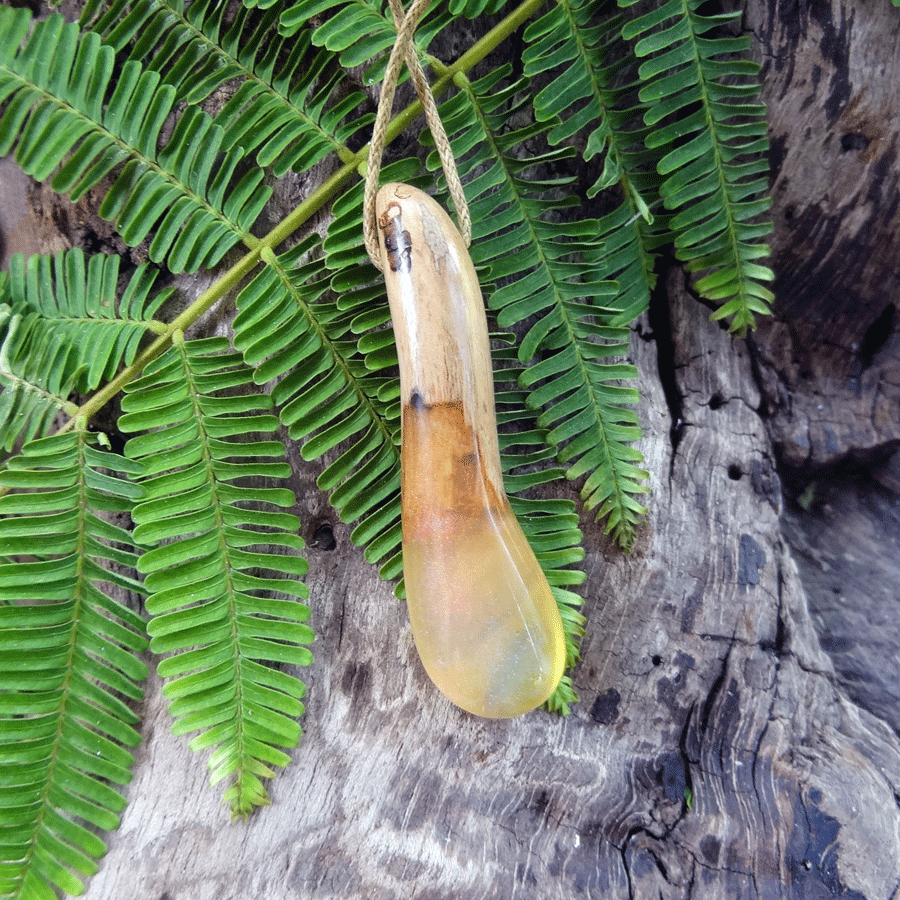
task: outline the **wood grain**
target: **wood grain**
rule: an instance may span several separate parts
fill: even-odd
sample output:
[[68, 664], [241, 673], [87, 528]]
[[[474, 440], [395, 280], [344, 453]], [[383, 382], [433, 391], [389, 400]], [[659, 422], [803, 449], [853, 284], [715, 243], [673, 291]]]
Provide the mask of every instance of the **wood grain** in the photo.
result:
[[[651, 517], [633, 554], [626, 557], [607, 544], [597, 528], [588, 528], [587, 642], [574, 680], [583, 700], [566, 720], [538, 714], [499, 723], [470, 717], [430, 690], [411, 643], [403, 609], [349, 544], [345, 527], [335, 523], [336, 550], [312, 552], [310, 583], [318, 632], [304, 739], [291, 768], [273, 785], [273, 804], [246, 824], [230, 828], [195, 759], [169, 732], [157, 689], [148, 700], [147, 736], [122, 828], [86, 896], [94, 900], [126, 895], [139, 900], [350, 898], [389, 900], [511, 900], [515, 898], [784, 898], [830, 896], [890, 898], [900, 882], [900, 745], [891, 729], [853, 704], [836, 686], [831, 663], [819, 647], [797, 569], [780, 534], [779, 503], [754, 472], [771, 472], [771, 448], [756, 405], [750, 353], [707, 321], [707, 312], [684, 294], [680, 274], [669, 279], [676, 353], [673, 377], [684, 401], [682, 438], [673, 447], [653, 337], [644, 321], [632, 344], [645, 400], [640, 413], [649, 433], [642, 445], [654, 480]], [[308, 528], [328, 515], [310, 477], [298, 483]]]

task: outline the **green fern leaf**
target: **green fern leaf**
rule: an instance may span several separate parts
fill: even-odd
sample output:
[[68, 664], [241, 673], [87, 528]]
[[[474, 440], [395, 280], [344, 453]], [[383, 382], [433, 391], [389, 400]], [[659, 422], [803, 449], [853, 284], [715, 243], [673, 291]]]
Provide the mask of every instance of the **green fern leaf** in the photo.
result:
[[222, 0], [201, 0], [186, 7], [181, 0], [114, 0], [101, 12], [94, 6], [87, 7], [81, 21], [95, 30], [117, 53], [129, 50], [128, 58], [161, 75], [163, 84], [171, 85], [178, 99], [196, 105], [231, 78], [241, 80], [214, 122], [224, 131], [221, 150], [228, 151], [240, 144], [246, 154], [255, 153], [260, 165], [270, 166], [276, 175], [304, 171], [333, 153], [346, 162], [353, 156], [345, 143], [373, 121], [373, 113], [361, 111], [366, 95], [348, 85], [345, 71], [333, 65], [332, 54], [312, 47], [308, 29], [289, 39], [278, 35], [278, 20], [284, 4], [275, 3], [261, 16], [241, 7], [226, 29], [223, 19], [230, 5]]
[[[768, 314], [773, 295], [764, 284], [774, 277], [770, 269], [756, 262], [769, 251], [759, 240], [771, 231], [771, 223], [758, 221], [768, 207], [765, 108], [753, 102], [758, 94], [757, 64], [738, 56], [749, 48], [749, 38], [714, 36], [718, 29], [740, 17], [739, 11], [709, 17], [699, 14], [700, 0], [668, 0], [662, 6], [624, 25], [623, 36], [635, 42], [634, 53], [645, 60], [638, 71], [644, 83], [639, 97], [650, 106], [643, 119], [651, 129], [646, 139], [646, 146], [658, 154], [657, 170], [664, 179], [660, 192], [667, 208], [675, 212], [669, 224], [675, 235], [676, 253], [692, 272], [707, 273], [695, 283], [699, 294], [720, 304], [713, 319], [730, 319], [730, 330], [741, 336], [754, 327], [756, 314]], [[635, 0], [619, 0], [620, 6], [630, 6]]]
[[537, 410], [547, 406], [538, 421], [548, 429], [548, 440], [558, 447], [569, 478], [588, 477], [581, 492], [587, 508], [598, 507], [598, 517], [606, 517], [606, 527], [626, 549], [633, 543], [637, 521], [646, 511], [635, 497], [647, 491], [645, 471], [638, 467], [642, 455], [628, 444], [641, 437], [636, 416], [627, 406], [636, 402], [638, 394], [614, 383], [637, 376], [633, 367], [608, 362], [610, 358], [627, 354], [628, 329], [611, 323], [622, 317], [623, 310], [608, 307], [619, 296], [618, 285], [604, 281], [583, 281], [578, 278], [584, 267], [571, 258], [593, 259], [602, 251], [597, 238], [605, 226], [593, 220], [547, 221], [547, 216], [566, 202], [555, 193], [560, 181], [541, 181], [523, 174], [527, 168], [553, 161], [566, 150], [551, 151], [522, 163], [508, 152], [524, 138], [542, 132], [528, 125], [512, 132], [504, 126], [524, 109], [526, 81], [501, 85], [509, 70], [497, 69], [440, 106], [462, 173], [480, 172], [466, 187], [474, 225], [473, 260], [489, 268], [492, 277], [507, 280], [489, 299], [502, 328], [533, 320], [521, 343], [518, 356], [524, 363], [540, 353], [545, 359], [523, 371], [523, 385], [533, 388], [527, 403]]
[[74, 347], [57, 341], [52, 333], [43, 327], [43, 319], [34, 312], [14, 312], [9, 305], [2, 304], [0, 310], [0, 445], [5, 450], [10, 451], [18, 444], [47, 434], [58, 414], [73, 415], [78, 407], [69, 399], [84, 371], [78, 352]]
[[383, 528], [373, 533], [371, 520], [363, 527], [368, 560], [374, 563], [399, 550], [399, 534], [393, 542], [383, 538], [396, 525], [400, 515], [385, 515], [386, 503], [395, 506], [399, 493], [399, 451], [395, 444], [399, 427], [399, 405], [386, 403], [377, 396], [384, 380], [367, 369], [364, 357], [358, 353], [350, 325], [355, 315], [341, 310], [327, 293], [329, 284], [328, 274], [321, 262], [300, 264], [314, 243], [308, 240], [282, 256], [266, 255], [267, 268], [238, 296], [235, 346], [243, 352], [246, 363], [256, 366], [255, 378], [262, 383], [279, 378], [272, 395], [293, 440], [302, 441], [301, 454], [308, 460], [318, 459], [346, 442], [344, 453], [321, 473], [318, 484], [331, 492], [331, 501], [343, 521], [354, 522], [374, 512]]
[[138, 62], [126, 62], [113, 81], [113, 51], [92, 32], [81, 36], [75, 24], [66, 25], [58, 14], [34, 24], [31, 35], [15, 53], [16, 43], [25, 39], [32, 24], [27, 11], [0, 7], [0, 32], [13, 35], [0, 46], [0, 99], [8, 103], [0, 124], [0, 156], [15, 150], [15, 159], [23, 170], [41, 181], [50, 178], [53, 188], [76, 199], [118, 170], [98, 212], [113, 223], [127, 244], [136, 245], [153, 233], [148, 252], [152, 261], [163, 262], [174, 272], [215, 265], [239, 241], [255, 245], [250, 229], [270, 194], [259, 168], [235, 175], [244, 153], [237, 147], [221, 155], [223, 132], [203, 111], [189, 106], [177, 121], [173, 134], [162, 149], [157, 149], [161, 130], [174, 105], [175, 93], [155, 72], [142, 71]]
[[32, 256], [27, 261], [20, 255], [15, 255], [10, 262], [10, 305], [14, 313], [25, 314], [32, 313], [40, 317], [40, 327], [53, 337], [49, 338], [51, 345], [72, 348], [82, 375], [76, 385], [78, 391], [85, 393], [96, 388], [102, 381], [112, 378], [123, 364], [128, 365], [135, 359], [141, 340], [148, 334], [161, 333], [165, 326], [152, 318], [171, 293], [170, 289], [150, 295], [158, 273], [151, 266], [141, 266], [132, 275], [120, 298], [118, 297], [119, 257], [96, 254], [87, 260], [80, 248], [54, 256]]
[[235, 815], [243, 816], [268, 799], [263, 780], [290, 761], [286, 751], [298, 745], [305, 687], [299, 679], [272, 666], [281, 664], [308, 665], [312, 657], [305, 645], [314, 639], [308, 625], [307, 590], [300, 578], [306, 571], [297, 517], [281, 510], [294, 504], [293, 494], [277, 484], [291, 473], [281, 444], [270, 436], [277, 424], [268, 396], [246, 392], [253, 375], [221, 338], [186, 342], [180, 339], [128, 387], [119, 424], [125, 432], [146, 432], [128, 440], [126, 455], [142, 461], [144, 498], [134, 508], [135, 539], [152, 548], [142, 556], [139, 567], [145, 578], [152, 651], [170, 655], [159, 664], [177, 733], [201, 732], [190, 742], [193, 749], [214, 748], [209, 762], [212, 783], [229, 780], [225, 795]]
[[[289, 5], [281, 15], [280, 30], [283, 35], [290, 37], [326, 12], [335, 11], [313, 30], [312, 43], [335, 54], [344, 69], [367, 65], [362, 77], [365, 83], [374, 84], [382, 79], [387, 60], [387, 53], [394, 44], [397, 32], [387, 3], [382, 0], [298, 0]], [[425, 51], [436, 34], [449, 23], [453, 16], [440, 4], [436, 4], [422, 16], [416, 31], [415, 42], [420, 51]]]
[[96, 832], [116, 829], [126, 801], [116, 787], [130, 782], [133, 759], [127, 748], [138, 744], [137, 717], [128, 704], [141, 698], [139, 684], [147, 674], [139, 655], [146, 647], [142, 620], [112, 595], [141, 588], [128, 574], [136, 562], [129, 534], [107, 516], [129, 511], [138, 489], [112, 472], [136, 473], [136, 465], [97, 448], [97, 439], [78, 426], [74, 431], [32, 441], [0, 473], [0, 486], [11, 492], [0, 498], [0, 556], [10, 561], [0, 565], [0, 762], [4, 783], [0, 817], [0, 897], [56, 898], [56, 887], [72, 895], [83, 893], [82, 879], [95, 873], [106, 846]]

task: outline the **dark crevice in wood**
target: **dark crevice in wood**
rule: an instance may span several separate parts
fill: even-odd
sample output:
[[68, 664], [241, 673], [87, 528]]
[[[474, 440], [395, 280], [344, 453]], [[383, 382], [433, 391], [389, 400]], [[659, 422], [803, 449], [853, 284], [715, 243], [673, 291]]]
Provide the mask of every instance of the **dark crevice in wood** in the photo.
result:
[[866, 149], [870, 145], [871, 141], [866, 135], [855, 132], [851, 132], [841, 135], [840, 144], [842, 152], [860, 152]]
[[877, 446], [853, 449], [834, 463], [827, 465], [812, 465], [790, 466], [780, 460], [778, 470], [787, 498], [806, 512], [814, 514], [830, 490], [851, 487], [865, 492], [876, 488], [872, 472], [887, 464], [900, 447], [900, 440], [891, 440]]
[[[684, 767], [686, 787], [686, 794], [690, 796], [692, 805], [694, 800], [694, 785], [691, 770], [691, 766], [692, 762], [688, 752], [688, 740], [689, 730], [693, 717], [697, 705], [694, 705], [687, 716], [679, 738], [679, 749], [684, 763]], [[686, 796], [683, 803], [681, 812], [675, 824], [683, 819], [689, 812], [688, 800]]]
[[858, 378], [871, 366], [877, 353], [885, 344], [893, 332], [896, 315], [896, 306], [890, 302], [867, 329], [859, 346], [856, 359], [851, 371], [851, 377]]
[[776, 620], [776, 630], [773, 640], [761, 640], [758, 645], [763, 651], [772, 653], [776, 661], [776, 671], [775, 676], [777, 681], [778, 672], [782, 658], [789, 653], [786, 646], [787, 636], [787, 628], [783, 612], [784, 574], [780, 563], [776, 558], [776, 581], [777, 597]]
[[683, 396], [679, 390], [675, 372], [675, 348], [666, 279], [657, 276], [656, 285], [650, 295], [648, 310], [648, 319], [657, 348], [657, 365], [659, 377], [670, 419], [669, 436], [672, 451], [670, 463], [670, 480], [673, 474], [676, 454], [683, 435], [685, 424], [683, 416]]
[[[712, 313], [718, 309], [718, 305], [714, 302], [702, 296], [693, 286], [693, 277], [684, 267], [682, 270], [684, 292], [689, 296], [699, 305], [707, 309]], [[727, 330], [727, 322], [720, 321], [715, 324], [724, 331]]]
[[321, 521], [312, 525], [312, 536], [307, 544], [311, 548], [326, 552], [332, 551], [337, 547], [337, 543], [332, 524], [326, 521]]
[[702, 741], [708, 729], [713, 707], [726, 681], [731, 651], [730, 645], [722, 662], [721, 669], [706, 698], [700, 711], [698, 722], [697, 733], [698, 744]]
[[787, 630], [784, 617], [781, 608], [781, 583], [779, 578], [779, 605], [776, 623], [776, 634], [774, 648], [774, 652], [780, 664], [780, 660], [789, 652], [786, 648], [787, 638]]
[[340, 603], [339, 622], [337, 644], [336, 650], [340, 651], [343, 637], [346, 604], [345, 600]]
[[702, 864], [698, 862], [696, 858], [692, 858], [690, 878], [685, 893], [686, 900], [691, 900], [694, 895], [694, 891], [696, 880], [696, 874], [697, 866]]
[[620, 850], [622, 865], [626, 877], [628, 893], [628, 900], [635, 900], [635, 895], [634, 886], [632, 880], [631, 870], [627, 858], [628, 847], [633, 835], [638, 829], [632, 829], [628, 834]]
[[669, 877], [668, 870], [663, 861], [656, 854], [649, 850], [652, 859], [657, 869], [661, 874], [663, 878], [667, 883], [671, 883]]
[[752, 333], [746, 339], [746, 343], [750, 365], [750, 369], [754, 384], [757, 390], [759, 398], [759, 404], [756, 410], [757, 414], [765, 421], [770, 416], [770, 411], [760, 364], [759, 351]]
[[[634, 839], [640, 836], [647, 836], [653, 843], [662, 844], [671, 832], [671, 828], [667, 829], [663, 836], [656, 835], [648, 828], [639, 825], [633, 827], [628, 831], [620, 851], [623, 866], [627, 879], [629, 900], [639, 900], [640, 895], [636, 893], [633, 882], [631, 866], [628, 859], [628, 854]], [[660, 873], [667, 884], [671, 884], [668, 869], [660, 857], [651, 846], [645, 846], [638, 849], [645, 852], [651, 859], [655, 867]]]

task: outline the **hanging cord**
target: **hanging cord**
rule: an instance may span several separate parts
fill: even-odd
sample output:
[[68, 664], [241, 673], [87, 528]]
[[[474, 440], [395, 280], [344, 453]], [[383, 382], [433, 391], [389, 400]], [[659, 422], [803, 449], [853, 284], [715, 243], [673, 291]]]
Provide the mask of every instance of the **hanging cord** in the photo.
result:
[[365, 246], [371, 260], [378, 269], [382, 270], [375, 217], [375, 199], [379, 186], [379, 179], [387, 129], [393, 104], [394, 95], [401, 66], [405, 59], [418, 96], [423, 106], [427, 124], [433, 136], [451, 196], [455, 205], [461, 233], [467, 248], [471, 242], [471, 219], [451, 147], [439, 115], [435, 100], [417, 55], [414, 43], [415, 28], [432, 0], [414, 0], [405, 15], [400, 0], [389, 0], [398, 34], [390, 55], [382, 86], [368, 157], [364, 196], [363, 225]]

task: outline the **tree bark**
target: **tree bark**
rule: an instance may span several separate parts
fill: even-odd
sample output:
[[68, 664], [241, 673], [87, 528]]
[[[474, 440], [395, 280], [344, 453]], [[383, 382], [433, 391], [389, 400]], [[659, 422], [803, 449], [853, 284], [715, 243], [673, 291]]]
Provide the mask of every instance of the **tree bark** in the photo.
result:
[[310, 686], [302, 740], [291, 767], [271, 785], [273, 805], [231, 828], [199, 758], [172, 734], [158, 678], [149, 679], [141, 744], [124, 820], [87, 892], [88, 900], [305, 900], [448, 900], [744, 898], [900, 898], [900, 693], [897, 688], [900, 515], [900, 337], [895, 316], [900, 240], [897, 168], [900, 99], [896, 91], [898, 11], [883, 0], [835, 0], [821, 4], [750, 0], [744, 19], [760, 61], [771, 125], [776, 315], [748, 340], [733, 340], [712, 322], [675, 266], [632, 335], [632, 358], [640, 373], [642, 449], [651, 477], [650, 513], [631, 555], [622, 554], [586, 516], [586, 639], [573, 677], [581, 701], [565, 720], [540, 713], [508, 721], [479, 720], [452, 707], [429, 684], [413, 649], [404, 608], [353, 546], [294, 448], [296, 487], [310, 551], [315, 663], [301, 674]]

